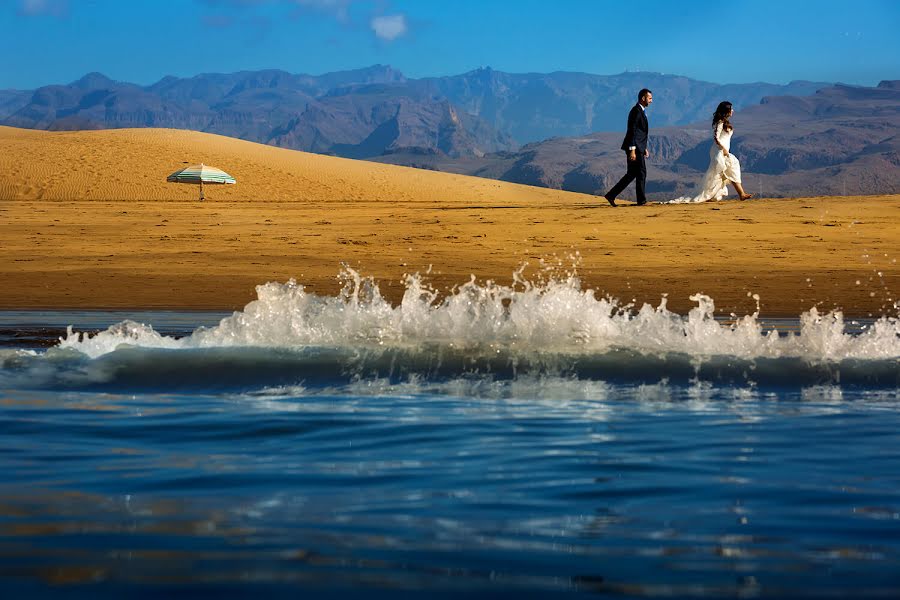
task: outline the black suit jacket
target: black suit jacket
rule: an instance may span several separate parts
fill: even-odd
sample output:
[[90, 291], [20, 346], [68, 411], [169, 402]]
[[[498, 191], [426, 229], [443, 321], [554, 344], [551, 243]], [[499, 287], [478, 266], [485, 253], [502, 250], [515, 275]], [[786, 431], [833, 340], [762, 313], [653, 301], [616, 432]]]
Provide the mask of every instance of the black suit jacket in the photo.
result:
[[629, 113], [626, 134], [622, 144], [621, 149], [626, 151], [632, 146], [636, 147], [637, 154], [643, 154], [647, 147], [649, 124], [645, 112], [639, 104], [636, 104]]

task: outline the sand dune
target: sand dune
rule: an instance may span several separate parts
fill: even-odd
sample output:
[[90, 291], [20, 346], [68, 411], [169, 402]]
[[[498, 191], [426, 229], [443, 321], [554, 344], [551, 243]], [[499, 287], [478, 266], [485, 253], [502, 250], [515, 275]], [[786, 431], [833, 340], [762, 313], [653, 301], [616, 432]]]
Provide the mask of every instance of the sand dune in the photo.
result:
[[[763, 316], [794, 316], [816, 305], [823, 311], [838, 307], [855, 316], [894, 314], [900, 286], [900, 196], [778, 199], [696, 205], [611, 208], [594, 197], [481, 179], [301, 153], [203, 133], [152, 129], [75, 132], [48, 132], [0, 128], [0, 308], [239, 308], [254, 297], [254, 285], [293, 277], [319, 293], [335, 293], [342, 261], [377, 279], [388, 298], [399, 299], [403, 274], [429, 270], [432, 284], [445, 290], [475, 277], [509, 283], [514, 270], [527, 261], [526, 275], [539, 278], [541, 261], [570, 268], [575, 255], [584, 286], [626, 301], [657, 303], [667, 293], [670, 307], [683, 312], [694, 306], [688, 296], [699, 291], [714, 297], [720, 312], [746, 314], [756, 309], [752, 294], [760, 295]], [[165, 183], [165, 177], [185, 164], [201, 162], [222, 168], [237, 178], [237, 185], [209, 187], [207, 203], [198, 203], [196, 186]]]
[[237, 179], [238, 186], [211, 187], [206, 191], [209, 199], [222, 202], [311, 202], [393, 201], [466, 202], [551, 201], [568, 195], [555, 191], [495, 181], [319, 155], [283, 149], [212, 134], [170, 129], [131, 129], [69, 132], [49, 132], [0, 127], [0, 142], [4, 150], [0, 160], [0, 198], [22, 200], [124, 200], [191, 201], [198, 199], [197, 186], [166, 183], [166, 176], [189, 164], [204, 163], [223, 169]]

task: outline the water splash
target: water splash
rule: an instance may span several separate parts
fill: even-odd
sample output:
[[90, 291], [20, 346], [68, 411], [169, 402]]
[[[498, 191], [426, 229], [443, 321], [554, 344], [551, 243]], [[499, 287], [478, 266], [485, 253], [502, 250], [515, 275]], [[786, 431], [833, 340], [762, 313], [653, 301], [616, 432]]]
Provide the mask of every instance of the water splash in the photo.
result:
[[376, 282], [346, 266], [340, 275], [345, 285], [337, 296], [321, 296], [308, 292], [296, 281], [258, 285], [258, 298], [214, 327], [200, 328], [182, 340], [160, 335], [149, 325], [125, 321], [93, 336], [70, 331], [59, 343], [59, 350], [74, 350], [94, 359], [124, 347], [183, 349], [251, 347], [290, 349], [317, 347], [353, 349], [387, 348], [409, 350], [427, 347], [486, 353], [595, 355], [619, 348], [648, 356], [677, 353], [703, 360], [713, 356], [729, 356], [743, 359], [796, 357], [808, 361], [900, 359], [900, 320], [895, 316], [883, 316], [860, 334], [848, 334], [841, 312], [820, 313], [814, 308], [800, 315], [800, 332], [781, 336], [777, 330], [763, 332], [758, 311], [726, 324], [714, 319], [714, 299], [698, 293], [690, 298], [698, 304], [684, 317], [668, 310], [665, 296], [656, 307], [646, 304], [638, 309], [609, 298], [598, 298], [594, 290], [583, 288], [575, 272], [537, 284], [526, 280], [519, 269], [509, 287], [492, 282], [480, 284], [473, 278], [443, 297], [418, 274], [407, 277], [402, 301], [396, 307], [383, 298]]

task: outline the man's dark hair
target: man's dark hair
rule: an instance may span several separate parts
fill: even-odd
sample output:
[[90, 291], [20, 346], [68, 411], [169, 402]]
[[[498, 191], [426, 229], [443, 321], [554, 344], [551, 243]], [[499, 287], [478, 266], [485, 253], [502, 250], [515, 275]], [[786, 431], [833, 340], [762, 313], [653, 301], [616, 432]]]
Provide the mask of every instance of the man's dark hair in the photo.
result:
[[639, 91], [638, 96], [638, 102], [648, 94], [652, 94], [652, 91], [648, 89], [644, 88]]

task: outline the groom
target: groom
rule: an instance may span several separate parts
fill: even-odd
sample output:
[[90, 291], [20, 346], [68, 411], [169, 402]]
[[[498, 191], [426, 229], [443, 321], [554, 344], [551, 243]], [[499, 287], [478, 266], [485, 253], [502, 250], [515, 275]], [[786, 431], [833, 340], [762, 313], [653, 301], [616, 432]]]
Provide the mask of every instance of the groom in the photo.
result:
[[649, 156], [647, 148], [649, 126], [645, 111], [653, 100], [652, 92], [645, 88], [638, 93], [638, 102], [631, 110], [628, 117], [626, 134], [621, 147], [627, 153], [627, 172], [615, 186], [604, 195], [612, 207], [616, 207], [615, 199], [634, 179], [635, 183], [637, 205], [646, 205], [645, 188], [646, 176], [647, 172], [645, 158]]

